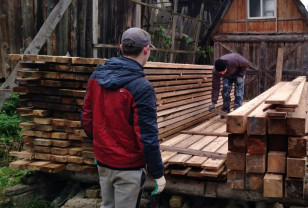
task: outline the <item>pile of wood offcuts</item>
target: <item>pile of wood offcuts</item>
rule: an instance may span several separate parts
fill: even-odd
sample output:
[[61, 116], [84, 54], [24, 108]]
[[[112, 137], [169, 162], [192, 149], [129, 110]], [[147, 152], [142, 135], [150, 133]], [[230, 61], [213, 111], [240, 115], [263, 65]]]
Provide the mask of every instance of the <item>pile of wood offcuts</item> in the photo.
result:
[[229, 151], [227, 155], [227, 180], [231, 187], [235, 189], [245, 189], [263, 192], [263, 197], [280, 198], [304, 198], [304, 192], [306, 169], [307, 152], [306, 148], [307, 144], [307, 89], [306, 76], [296, 78], [290, 82], [280, 82], [271, 88], [244, 105], [240, 108], [230, 113], [227, 118], [227, 127], [229, 146]]

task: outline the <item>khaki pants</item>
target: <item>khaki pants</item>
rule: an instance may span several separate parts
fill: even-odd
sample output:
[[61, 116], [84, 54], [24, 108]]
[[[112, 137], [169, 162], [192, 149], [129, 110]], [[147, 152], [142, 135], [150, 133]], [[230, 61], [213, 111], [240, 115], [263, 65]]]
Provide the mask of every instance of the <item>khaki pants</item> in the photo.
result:
[[101, 190], [102, 198], [102, 203], [101, 208], [132, 208], [139, 207], [142, 191], [143, 186], [146, 178], [145, 170], [143, 167], [139, 170], [114, 170], [104, 167], [98, 166], [99, 178]]

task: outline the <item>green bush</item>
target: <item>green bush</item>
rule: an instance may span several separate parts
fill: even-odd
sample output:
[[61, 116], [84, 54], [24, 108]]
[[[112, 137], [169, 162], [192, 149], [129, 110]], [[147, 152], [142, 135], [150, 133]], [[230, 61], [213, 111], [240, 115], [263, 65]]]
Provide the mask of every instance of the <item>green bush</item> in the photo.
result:
[[5, 114], [9, 116], [11, 116], [16, 114], [16, 110], [19, 104], [19, 98], [18, 94], [14, 93], [12, 93], [10, 97], [4, 104], [1, 109], [0, 114]]
[[21, 130], [19, 126], [19, 124], [21, 121], [16, 111], [19, 102], [19, 98], [17, 94], [13, 93], [10, 98], [5, 103], [0, 111], [0, 164], [6, 163], [4, 164], [8, 166], [9, 160], [9, 151], [15, 150], [19, 150], [20, 149], [21, 137]]

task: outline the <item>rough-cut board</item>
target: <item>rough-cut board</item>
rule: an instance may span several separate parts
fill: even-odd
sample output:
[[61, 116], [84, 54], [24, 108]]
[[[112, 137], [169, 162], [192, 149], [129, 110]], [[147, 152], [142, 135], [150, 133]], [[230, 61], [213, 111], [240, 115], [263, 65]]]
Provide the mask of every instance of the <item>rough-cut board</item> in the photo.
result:
[[267, 104], [285, 104], [292, 95], [294, 93], [295, 93], [297, 88], [304, 82], [305, 84], [306, 78], [305, 76], [301, 76], [290, 82], [288, 82], [273, 94], [266, 99], [265, 102]]

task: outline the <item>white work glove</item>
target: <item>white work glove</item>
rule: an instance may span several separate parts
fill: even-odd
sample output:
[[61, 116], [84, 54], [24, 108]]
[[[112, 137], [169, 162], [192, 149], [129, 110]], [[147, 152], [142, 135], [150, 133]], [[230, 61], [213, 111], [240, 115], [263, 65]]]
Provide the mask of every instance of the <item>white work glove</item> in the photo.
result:
[[155, 195], [160, 193], [164, 190], [166, 183], [165, 177], [163, 175], [161, 178], [157, 179], [155, 179], [155, 187], [154, 191], [151, 192], [151, 195]]

